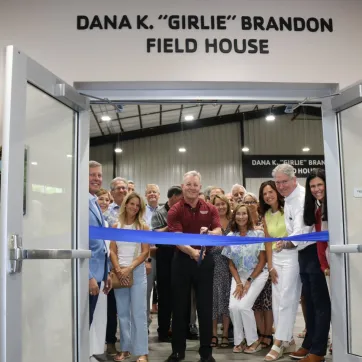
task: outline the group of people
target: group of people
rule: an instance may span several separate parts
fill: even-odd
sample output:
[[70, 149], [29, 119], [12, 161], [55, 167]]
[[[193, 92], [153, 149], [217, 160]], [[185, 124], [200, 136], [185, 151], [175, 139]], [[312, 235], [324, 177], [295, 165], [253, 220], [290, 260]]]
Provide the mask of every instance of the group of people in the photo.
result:
[[[158, 336], [160, 342], [172, 342], [172, 352], [166, 361], [177, 362], [185, 358], [186, 342], [197, 311], [200, 362], [213, 362], [212, 350], [216, 347], [227, 348], [233, 336], [233, 352], [251, 354], [267, 348], [266, 361], [275, 361], [287, 354], [304, 362], [322, 362], [326, 353], [331, 319], [331, 306], [327, 280], [329, 273], [328, 242], [285, 241], [281, 238], [327, 229], [327, 208], [325, 172], [317, 168], [308, 176], [305, 188], [297, 183], [293, 166], [286, 164], [279, 165], [273, 170], [272, 179], [261, 184], [258, 197], [246, 191], [242, 185], [236, 184], [228, 195], [221, 187], [210, 187], [202, 193], [201, 175], [196, 171], [187, 172], [184, 176], [181, 186], [172, 186], [168, 191], [168, 200], [163, 206], [159, 206], [160, 191], [156, 184], [148, 184], [145, 191], [146, 204], [141, 195], [134, 190], [134, 183], [119, 177], [112, 180], [109, 191], [102, 189], [102, 166], [98, 162], [89, 161], [89, 208], [91, 225], [137, 230], [148, 230], [156, 232], [220, 235], [233, 237], [229, 246], [218, 246], [172, 245], [96, 240], [90, 240], [91, 257], [89, 279], [90, 307], [90, 324], [96, 307], [101, 282], [104, 281], [104, 291], [107, 295], [107, 354], [114, 356], [114, 361], [122, 361], [135, 354], [139, 362], [148, 360], [148, 329], [150, 322], [150, 298], [157, 279], [158, 311]], [[306, 334], [301, 348], [297, 349], [292, 334], [301, 294], [305, 302]], [[253, 242], [253, 238], [273, 237], [283, 240], [274, 242]], [[115, 348], [118, 317], [120, 328], [120, 352]], [[218, 338], [218, 326], [222, 323], [222, 337]], [[239, 244], [236, 237], [243, 237]]]

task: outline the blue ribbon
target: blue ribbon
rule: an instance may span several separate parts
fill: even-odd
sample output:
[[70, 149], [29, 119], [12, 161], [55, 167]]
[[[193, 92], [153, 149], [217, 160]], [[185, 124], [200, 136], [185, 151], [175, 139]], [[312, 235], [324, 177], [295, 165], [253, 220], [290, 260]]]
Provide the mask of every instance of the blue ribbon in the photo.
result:
[[329, 235], [328, 231], [317, 232], [280, 238], [251, 237], [229, 236], [221, 236], [196, 234], [161, 232], [155, 232], [136, 230], [131, 230], [112, 228], [89, 226], [89, 239], [98, 239], [129, 242], [135, 242], [151, 244], [174, 245], [212, 246], [226, 246], [231, 245], [254, 244], [268, 242], [276, 242], [282, 240], [287, 240], [295, 242], [307, 241], [326, 242], [329, 240]]

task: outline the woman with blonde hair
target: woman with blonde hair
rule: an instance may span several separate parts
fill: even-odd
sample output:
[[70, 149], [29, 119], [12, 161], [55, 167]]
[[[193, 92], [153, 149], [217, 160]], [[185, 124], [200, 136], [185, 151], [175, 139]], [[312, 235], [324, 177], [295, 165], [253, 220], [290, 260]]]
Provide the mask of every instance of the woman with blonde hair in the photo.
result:
[[[211, 342], [211, 346], [214, 347], [227, 348], [229, 345], [228, 337], [229, 323], [230, 325], [229, 308], [230, 291], [231, 281], [231, 274], [229, 268], [228, 260], [225, 256], [221, 255], [223, 248], [222, 246], [220, 247], [213, 247], [210, 251], [213, 257], [215, 266], [214, 268], [213, 291], [213, 334]], [[230, 231], [230, 226], [232, 215], [230, 204], [226, 196], [222, 194], [216, 194], [212, 199], [212, 204], [216, 207], [219, 214], [223, 235], [227, 235]], [[221, 344], [218, 343], [217, 330], [218, 321], [222, 319], [223, 326], [223, 334]]]
[[[121, 352], [115, 356], [114, 361], [122, 361], [129, 358], [131, 354], [139, 356], [136, 362], [147, 361], [148, 350], [147, 305], [146, 297], [147, 291], [147, 282], [145, 265], [145, 261], [149, 254], [149, 244], [128, 242], [112, 241], [110, 246], [113, 269], [122, 285], [133, 276], [133, 284], [129, 287], [114, 289], [117, 307], [117, 312], [120, 324], [120, 342]], [[132, 192], [125, 197], [120, 208], [119, 221], [113, 227], [121, 229], [132, 230], [149, 230], [143, 219], [145, 211], [145, 203], [138, 193]]]

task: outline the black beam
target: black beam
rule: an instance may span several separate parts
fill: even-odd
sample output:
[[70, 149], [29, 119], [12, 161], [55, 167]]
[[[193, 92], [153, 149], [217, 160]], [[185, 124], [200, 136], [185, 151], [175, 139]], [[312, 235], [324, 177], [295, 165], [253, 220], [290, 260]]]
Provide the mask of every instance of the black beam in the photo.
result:
[[162, 126], [162, 106], [160, 103], [160, 126]]
[[141, 108], [139, 104], [138, 106], [138, 113], [140, 124], [140, 129], [143, 129], [142, 119]]
[[220, 113], [223, 105], [221, 104], [218, 110], [217, 115], [218, 117]]
[[90, 105], [90, 108], [93, 115], [95, 119], [100, 131], [102, 135], [103, 137], [104, 135], [104, 133], [100, 125], [97, 117], [93, 109], [92, 105]]
[[182, 120], [183, 107], [183, 104], [182, 104], [180, 109], [179, 122], [180, 124]]
[[[120, 141], [130, 140], [135, 139], [153, 136], [170, 133], [178, 132], [182, 130], [188, 130], [228, 123], [240, 122], [240, 120], [246, 121], [265, 117], [270, 113], [269, 109], [263, 109], [256, 111], [252, 111], [215, 117], [201, 119], [196, 122], [188, 122], [176, 123], [149, 128], [126, 132], [120, 135], [113, 134], [113, 135], [101, 137], [95, 137], [90, 139], [90, 145], [93, 146]], [[280, 107], [275, 107], [273, 111], [273, 115], [285, 115], [285, 105]], [[320, 108], [318, 112], [321, 112]]]
[[113, 145], [113, 153], [112, 151], [113, 159], [113, 180], [116, 176], [116, 172], [117, 158], [117, 153], [114, 151], [117, 146], [117, 145], [115, 142]]
[[116, 113], [119, 124], [120, 130], [123, 134], [124, 130], [121, 123], [121, 120], [117, 111], [116, 109]]
[[204, 105], [201, 105], [198, 117], [199, 120], [201, 117], [202, 112], [203, 108]]
[[236, 109], [235, 111], [235, 115], [237, 113], [239, 113], [240, 108], [240, 104], [239, 104]]

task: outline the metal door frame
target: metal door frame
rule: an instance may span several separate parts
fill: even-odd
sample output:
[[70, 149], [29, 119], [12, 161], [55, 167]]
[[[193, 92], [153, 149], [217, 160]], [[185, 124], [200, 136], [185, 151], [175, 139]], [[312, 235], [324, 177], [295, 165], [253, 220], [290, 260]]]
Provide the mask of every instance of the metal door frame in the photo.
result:
[[[96, 97], [122, 101], [126, 103], [158, 103], [162, 102], [175, 103], [248, 103], [252, 102], [269, 103], [314, 103], [321, 103], [322, 109], [322, 122], [324, 143], [325, 163], [328, 181], [327, 195], [329, 207], [328, 211], [330, 239], [330, 246], [337, 246], [344, 249], [345, 241], [344, 230], [338, 226], [343, 218], [343, 211], [341, 207], [343, 200], [343, 189], [341, 169], [340, 144], [338, 130], [337, 107], [343, 104], [350, 106], [361, 97], [361, 82], [357, 82], [355, 86], [351, 86], [343, 90], [339, 90], [339, 85], [335, 83], [267, 83], [245, 82], [77, 82], [73, 85], [81, 93]], [[361, 362], [362, 358], [348, 353], [349, 338], [346, 326], [347, 320], [347, 299], [346, 294], [339, 295], [338, 290], [347, 290], [346, 281], [344, 277], [346, 269], [345, 258], [335, 254], [331, 254], [332, 313], [333, 335], [333, 361]], [[335, 97], [325, 97], [337, 93]]]
[[[88, 178], [83, 176], [89, 173], [89, 103], [88, 99], [80, 95], [76, 90], [13, 46], [7, 46], [6, 51], [4, 97], [2, 167], [1, 208], [0, 284], [0, 362], [14, 361], [22, 361], [22, 351], [21, 347], [22, 329], [21, 274], [9, 274], [10, 269], [8, 243], [11, 234], [22, 235], [24, 168], [17, 165], [24, 165], [26, 102], [26, 91], [28, 83], [77, 112], [74, 140], [74, 166], [73, 195], [75, 209], [68, 211], [73, 214], [73, 239], [76, 245], [72, 245], [73, 249], [89, 249], [88, 240]], [[78, 283], [79, 280], [88, 280], [89, 267], [87, 258], [82, 260], [73, 260], [73, 312], [75, 317], [73, 323], [73, 361], [89, 361], [89, 320], [88, 283]]]

